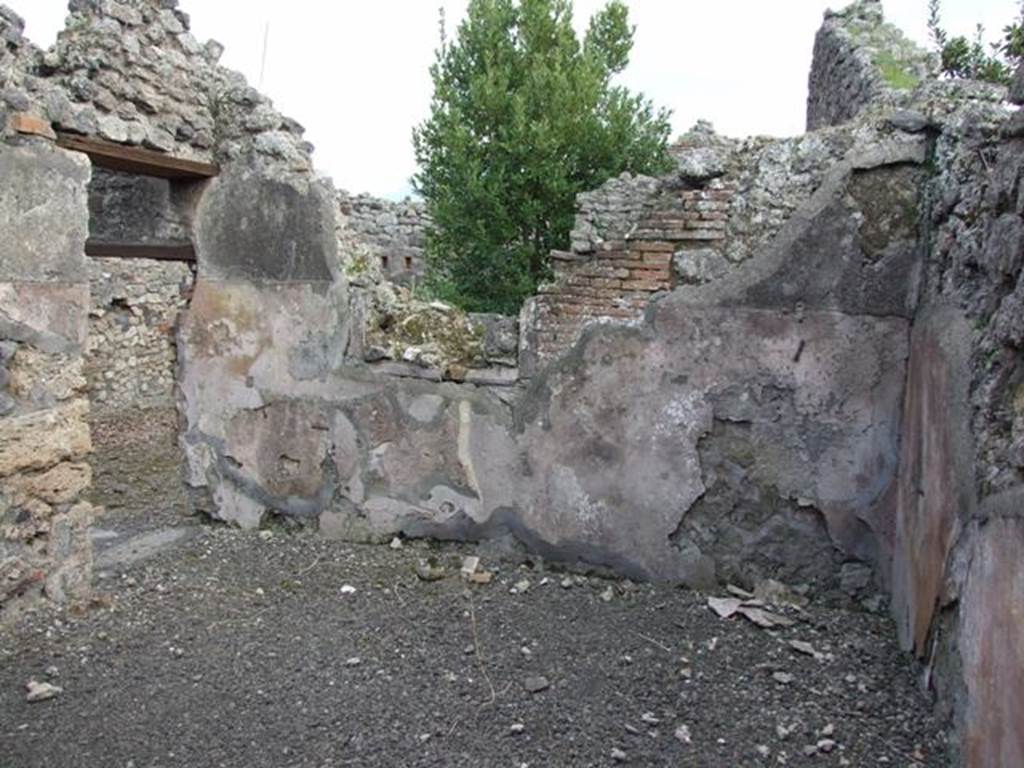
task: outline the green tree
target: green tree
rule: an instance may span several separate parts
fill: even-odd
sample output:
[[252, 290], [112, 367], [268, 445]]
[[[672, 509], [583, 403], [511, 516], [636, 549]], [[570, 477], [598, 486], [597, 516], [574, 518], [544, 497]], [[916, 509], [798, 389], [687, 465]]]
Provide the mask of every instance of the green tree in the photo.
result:
[[941, 24], [941, 0], [928, 0], [928, 27], [939, 58], [942, 73], [948, 77], [976, 79], [1006, 85], [1010, 83], [1016, 67], [1024, 61], [1024, 1], [1018, 19], [1004, 27], [1002, 37], [993, 43], [985, 44], [983, 27], [978, 24], [973, 40], [963, 36], [950, 37]]
[[428, 291], [472, 311], [514, 312], [548, 275], [550, 250], [567, 248], [573, 220], [575, 195], [625, 171], [654, 174], [671, 168], [668, 152], [669, 114], [611, 81], [627, 66], [634, 34], [624, 3], [613, 0], [592, 18], [582, 42], [573, 30], [571, 0], [473, 0], [453, 42], [443, 34], [431, 73], [434, 90], [429, 118], [414, 131], [413, 139], [419, 170], [413, 181], [434, 219], [427, 245]]

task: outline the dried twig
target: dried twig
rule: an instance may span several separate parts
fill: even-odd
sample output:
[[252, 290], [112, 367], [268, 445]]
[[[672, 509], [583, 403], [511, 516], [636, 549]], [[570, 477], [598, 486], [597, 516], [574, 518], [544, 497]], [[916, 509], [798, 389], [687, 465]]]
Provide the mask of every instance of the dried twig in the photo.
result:
[[487, 671], [480, 646], [474, 605], [471, 592], [467, 591], [466, 595], [469, 605], [470, 625], [475, 655], [482, 674], [490, 690], [490, 700], [481, 705], [481, 709], [492, 705], [496, 702], [497, 694], [492, 681]]
[[633, 631], [635, 635], [667, 653], [671, 654], [673, 653], [672, 649], [652, 638], [639, 632]]

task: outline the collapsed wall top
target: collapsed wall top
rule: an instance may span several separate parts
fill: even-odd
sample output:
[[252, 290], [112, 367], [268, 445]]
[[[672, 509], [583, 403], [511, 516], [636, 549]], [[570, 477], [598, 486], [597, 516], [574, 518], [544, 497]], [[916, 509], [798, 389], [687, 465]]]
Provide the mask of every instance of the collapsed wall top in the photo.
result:
[[934, 76], [935, 64], [932, 56], [912, 42], [895, 26], [885, 21], [880, 0], [858, 0], [840, 12], [828, 11], [815, 40], [807, 106], [807, 130], [811, 131], [851, 120], [870, 104], [882, 104], [890, 107], [903, 105], [914, 89], [924, 81]]
[[[191, 34], [189, 17], [168, 0], [71, 0], [66, 26], [51, 49], [42, 52], [23, 36], [24, 25], [15, 13], [0, 7], [0, 131], [10, 133], [30, 124], [74, 135], [87, 136], [130, 147], [138, 147], [198, 161], [222, 163], [252, 154], [289, 171], [310, 172], [312, 146], [302, 140], [303, 126], [279, 114], [268, 99], [249, 86], [242, 75], [217, 65], [223, 49], [215, 40], [201, 43]], [[15, 122], [13, 118], [21, 115], [33, 118]]]

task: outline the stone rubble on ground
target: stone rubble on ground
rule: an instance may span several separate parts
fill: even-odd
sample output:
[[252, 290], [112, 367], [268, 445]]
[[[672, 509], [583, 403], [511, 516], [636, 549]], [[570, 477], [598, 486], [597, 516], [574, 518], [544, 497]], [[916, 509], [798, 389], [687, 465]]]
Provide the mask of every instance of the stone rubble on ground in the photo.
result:
[[63, 693], [63, 689], [48, 682], [40, 682], [33, 680], [29, 680], [26, 684], [26, 701], [30, 703], [42, 702], [54, 698]]

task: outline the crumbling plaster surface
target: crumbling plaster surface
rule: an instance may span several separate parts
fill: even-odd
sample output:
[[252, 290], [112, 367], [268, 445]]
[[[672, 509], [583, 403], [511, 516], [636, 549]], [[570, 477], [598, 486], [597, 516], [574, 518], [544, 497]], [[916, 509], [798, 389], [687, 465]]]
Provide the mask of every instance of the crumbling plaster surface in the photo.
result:
[[[845, 560], [872, 560], [876, 554], [874, 506], [893, 477], [913, 280], [893, 299], [891, 285], [875, 286], [873, 265], [860, 272], [842, 267], [862, 252], [868, 227], [848, 231], [848, 254], [836, 259], [828, 288], [799, 308], [749, 289], [779, 273], [818, 273], [839, 222], [879, 223], [874, 211], [857, 207], [858, 171], [890, 174], [874, 181], [878, 192], [908, 184], [906, 165], [921, 160], [917, 143], [894, 140], [902, 150], [859, 158], [828, 188], [827, 205], [814, 197], [792, 222], [806, 246], [781, 264], [772, 248], [752, 260], [731, 288], [680, 290], [654, 305], [640, 328], [593, 329], [510, 405], [474, 385], [435, 384], [379, 376], [345, 354], [349, 339], [344, 282], [327, 278], [336, 261], [324, 232], [333, 232], [332, 213], [314, 183], [289, 197], [289, 237], [278, 237], [274, 216], [261, 213], [281, 197], [266, 193], [287, 182], [262, 166], [230, 170], [212, 184], [195, 215], [201, 274], [181, 337], [184, 406], [190, 427], [186, 439], [194, 498], [216, 516], [248, 526], [260, 525], [267, 512], [320, 521], [323, 530], [342, 536], [377, 540], [404, 534], [473, 539], [508, 532], [552, 558], [610, 567], [638, 576], [705, 585], [726, 574], [742, 579], [784, 574], [834, 587]], [[917, 222], [902, 218], [882, 235], [898, 274], [909, 274], [919, 253], [904, 242]], [[718, 423], [746, 431], [741, 441], [704, 450]], [[277, 257], [287, 247], [307, 255], [303, 261]]]
[[86, 187], [90, 166], [83, 157], [59, 150], [43, 140], [28, 139], [17, 144], [0, 144], [0, 229], [5, 235], [0, 241], [0, 609], [6, 610], [18, 597], [36, 594], [41, 587], [52, 600], [62, 601], [84, 597], [91, 587], [91, 551], [88, 529], [94, 509], [81, 499], [92, 478], [87, 456], [91, 450], [82, 362], [89, 292], [84, 266], [84, 245], [87, 227]]

